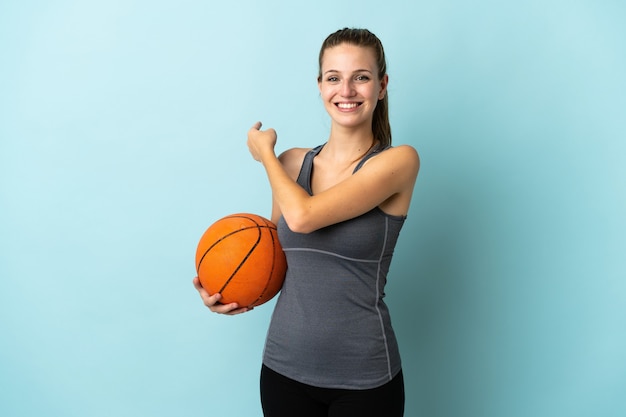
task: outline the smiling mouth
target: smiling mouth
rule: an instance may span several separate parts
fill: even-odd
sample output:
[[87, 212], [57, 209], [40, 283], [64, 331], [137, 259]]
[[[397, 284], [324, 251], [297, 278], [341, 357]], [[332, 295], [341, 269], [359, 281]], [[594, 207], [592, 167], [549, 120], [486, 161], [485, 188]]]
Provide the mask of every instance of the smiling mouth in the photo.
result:
[[347, 110], [354, 109], [361, 105], [361, 103], [353, 102], [349, 102], [351, 103], [336, 103], [335, 105], [340, 109]]

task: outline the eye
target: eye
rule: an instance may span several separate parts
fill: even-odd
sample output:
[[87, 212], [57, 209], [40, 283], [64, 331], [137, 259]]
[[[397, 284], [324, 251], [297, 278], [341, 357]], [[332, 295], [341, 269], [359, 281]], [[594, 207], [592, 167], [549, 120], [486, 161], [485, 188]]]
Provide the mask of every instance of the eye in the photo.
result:
[[339, 80], [339, 78], [335, 76], [329, 76], [327, 79], [327, 81], [332, 83], [340, 81]]
[[357, 75], [355, 78], [356, 81], [366, 82], [370, 80], [370, 77], [364, 74], [359, 74], [361, 75]]

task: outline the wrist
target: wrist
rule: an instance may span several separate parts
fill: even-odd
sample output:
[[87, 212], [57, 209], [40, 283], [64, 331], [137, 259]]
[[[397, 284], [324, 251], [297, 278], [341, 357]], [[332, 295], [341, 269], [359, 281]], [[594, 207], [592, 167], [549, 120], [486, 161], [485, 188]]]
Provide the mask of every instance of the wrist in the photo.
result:
[[262, 164], [271, 163], [271, 161], [277, 160], [277, 158], [273, 149], [272, 148], [259, 152], [260, 161]]

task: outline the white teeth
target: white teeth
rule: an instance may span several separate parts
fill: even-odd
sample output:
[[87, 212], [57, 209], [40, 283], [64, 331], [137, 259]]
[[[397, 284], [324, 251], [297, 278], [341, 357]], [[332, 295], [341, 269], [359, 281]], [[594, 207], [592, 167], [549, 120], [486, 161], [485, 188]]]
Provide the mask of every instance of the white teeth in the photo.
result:
[[355, 108], [359, 105], [356, 103], [337, 103], [338, 107], [342, 109], [350, 109]]

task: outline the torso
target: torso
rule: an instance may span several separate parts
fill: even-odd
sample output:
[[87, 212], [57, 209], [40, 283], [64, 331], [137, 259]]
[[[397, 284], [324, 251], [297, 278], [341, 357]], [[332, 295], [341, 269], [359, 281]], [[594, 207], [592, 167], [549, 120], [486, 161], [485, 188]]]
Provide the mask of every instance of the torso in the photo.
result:
[[[390, 381], [400, 370], [401, 364], [397, 342], [392, 327], [388, 309], [383, 300], [387, 274], [396, 242], [405, 218], [387, 215], [377, 207], [362, 215], [306, 234], [292, 232], [282, 217], [278, 220], [278, 233], [289, 264], [284, 285], [278, 298], [266, 340], [263, 363], [278, 373], [307, 384], [329, 388], [370, 389]], [[302, 169], [295, 175], [298, 182], [307, 192], [312, 193], [313, 179], [311, 175], [316, 157], [303, 165], [305, 149], [301, 161]]]

